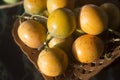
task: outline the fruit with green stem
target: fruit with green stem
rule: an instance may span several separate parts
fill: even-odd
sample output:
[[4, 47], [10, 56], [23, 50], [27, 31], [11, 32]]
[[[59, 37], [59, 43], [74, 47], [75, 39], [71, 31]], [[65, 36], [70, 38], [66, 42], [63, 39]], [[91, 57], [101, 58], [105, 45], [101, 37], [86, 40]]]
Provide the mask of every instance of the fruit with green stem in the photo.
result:
[[48, 18], [47, 24], [47, 28], [50, 35], [58, 38], [63, 38], [61, 39], [66, 38], [69, 36], [75, 31], [76, 27], [76, 19], [74, 14], [70, 9], [64, 8], [60, 8], [58, 9], [57, 9], [50, 14]]

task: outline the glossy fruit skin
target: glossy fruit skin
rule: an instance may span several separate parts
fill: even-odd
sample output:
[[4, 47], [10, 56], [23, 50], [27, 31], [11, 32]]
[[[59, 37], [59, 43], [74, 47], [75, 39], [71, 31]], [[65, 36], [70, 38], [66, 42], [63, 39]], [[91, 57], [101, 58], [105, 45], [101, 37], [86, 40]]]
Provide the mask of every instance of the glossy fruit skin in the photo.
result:
[[39, 13], [46, 9], [47, 5], [46, 7], [47, 3], [46, 1], [48, 0], [24, 0], [23, 4], [24, 6], [25, 12], [32, 15], [35, 14], [41, 14]]
[[120, 10], [119, 9], [115, 4], [111, 3], [105, 3], [100, 6], [107, 14], [108, 16], [108, 26], [113, 29], [117, 29], [120, 25]]
[[37, 48], [43, 44], [46, 38], [46, 30], [42, 24], [34, 20], [28, 20], [23, 22], [19, 25], [18, 30], [18, 32], [17, 30], [19, 38], [29, 47], [33, 48]]
[[101, 33], [107, 28], [108, 24], [108, 17], [104, 10], [103, 10], [99, 7], [95, 5], [91, 4], [86, 4], [88, 5], [84, 5], [81, 9], [80, 16], [79, 15], [80, 26], [83, 31], [89, 34], [93, 35], [97, 35]]
[[20, 0], [2, 0], [6, 3], [9, 4], [13, 4], [19, 1]]
[[68, 58], [65, 52], [58, 48], [49, 48], [42, 50], [39, 55], [38, 58], [37, 63], [40, 71], [44, 74], [48, 76], [54, 77], [59, 75], [63, 73], [67, 68], [68, 64]]
[[60, 8], [56, 10], [51, 13], [48, 18], [47, 25], [48, 33], [49, 31], [50, 35], [58, 38], [63, 38], [61, 39], [68, 37], [69, 36], [75, 31], [76, 27], [76, 21], [74, 13], [70, 10], [66, 8]]
[[47, 8], [49, 13], [51, 13], [55, 10], [59, 8], [66, 8], [73, 9], [75, 4], [75, 0], [47, 0]]
[[102, 54], [103, 54], [104, 48], [104, 44], [102, 40], [98, 37], [93, 35], [85, 34], [77, 38], [73, 44], [72, 49], [74, 57], [80, 62], [83, 63], [90, 63], [97, 59], [99, 59]]

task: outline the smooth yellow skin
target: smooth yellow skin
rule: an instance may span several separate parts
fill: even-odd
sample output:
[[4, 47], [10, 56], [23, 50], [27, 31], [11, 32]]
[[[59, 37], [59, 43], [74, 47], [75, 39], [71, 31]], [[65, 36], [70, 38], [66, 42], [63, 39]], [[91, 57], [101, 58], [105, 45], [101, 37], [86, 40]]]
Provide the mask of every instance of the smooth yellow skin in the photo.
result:
[[66, 69], [68, 65], [68, 58], [65, 52], [58, 48], [47, 48], [47, 50], [45, 49], [41, 52], [40, 53], [38, 57], [37, 64], [39, 68], [40, 71], [44, 74], [48, 76], [54, 77], [59, 75], [63, 73]]
[[87, 4], [89, 5], [85, 5], [81, 8], [80, 17], [79, 15], [80, 26], [83, 31], [89, 34], [96, 35], [100, 34], [101, 33], [107, 28], [108, 24], [108, 17], [106, 13], [103, 11], [105, 10], [103, 10], [99, 7], [95, 5], [91, 4]]
[[59, 8], [66, 8], [73, 9], [74, 7], [75, 0], [47, 0], [47, 8], [49, 13], [50, 13]]
[[117, 29], [120, 25], [120, 10], [119, 9], [115, 4], [111, 3], [105, 3], [100, 6], [107, 14], [108, 16], [108, 26], [112, 28], [113, 29]]
[[90, 63], [97, 59], [101, 58], [100, 57], [103, 53], [104, 49], [104, 45], [101, 39], [96, 36], [87, 34], [83, 35], [77, 38], [73, 44], [72, 48], [74, 57], [80, 62], [83, 63]]
[[74, 15], [72, 11], [68, 9], [64, 8], [60, 8], [56, 10], [50, 14], [48, 18], [47, 25], [48, 31], [50, 34], [51, 35], [58, 38], [65, 38], [69, 36], [75, 31], [76, 27], [76, 20]]
[[26, 12], [32, 15], [34, 14], [38, 14], [47, 8], [47, 0], [24, 0], [23, 4], [24, 6], [25, 12]]
[[28, 20], [23, 22], [19, 25], [18, 30], [18, 35], [21, 40], [28, 46], [32, 48], [37, 48], [43, 44], [46, 38], [46, 30], [42, 24], [36, 21], [32, 20]]

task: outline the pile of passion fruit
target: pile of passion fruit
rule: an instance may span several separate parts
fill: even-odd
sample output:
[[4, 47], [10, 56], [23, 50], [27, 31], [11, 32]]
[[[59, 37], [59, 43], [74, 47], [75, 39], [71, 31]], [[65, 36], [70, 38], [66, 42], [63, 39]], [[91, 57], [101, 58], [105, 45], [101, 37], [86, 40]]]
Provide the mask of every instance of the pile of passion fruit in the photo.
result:
[[[27, 46], [33, 49], [38, 49], [39, 53], [38, 57], [36, 57], [37, 61], [36, 61], [39, 71], [48, 76], [53, 77], [58, 76], [65, 72], [70, 63], [75, 60], [77, 62], [81, 65], [84, 64], [88, 64], [106, 55], [104, 52], [105, 52], [106, 43], [110, 41], [111, 40], [104, 39], [105, 37], [105, 33], [111, 33], [116, 35], [119, 36], [119, 32], [115, 31], [119, 28], [120, 24], [120, 11], [118, 7], [115, 4], [111, 3], [104, 3], [98, 6], [99, 5], [91, 4], [77, 5], [76, 0], [24, 0], [23, 3], [24, 8], [25, 12], [20, 16], [19, 17], [19, 24], [17, 31], [18, 36], [21, 41]], [[108, 59], [110, 58], [106, 56], [107, 60]]]

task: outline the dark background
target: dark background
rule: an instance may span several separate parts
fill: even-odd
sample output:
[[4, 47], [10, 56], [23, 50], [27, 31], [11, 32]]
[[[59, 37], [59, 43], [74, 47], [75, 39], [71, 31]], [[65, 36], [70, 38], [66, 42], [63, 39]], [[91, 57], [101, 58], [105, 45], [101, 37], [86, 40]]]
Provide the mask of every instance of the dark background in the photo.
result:
[[[11, 7], [13, 8], [0, 9], [0, 80], [43, 80], [42, 76], [41, 75], [36, 69], [33, 65], [27, 58], [23, 53], [15, 42], [14, 42], [11, 31], [13, 27], [14, 22], [16, 18], [15, 16], [17, 15], [21, 15], [24, 12], [23, 7], [22, 5], [18, 5], [20, 6]], [[0, 0], [0, 5], [6, 5], [5, 3]]]
[[[11, 31], [13, 27], [14, 22], [16, 18], [15, 19], [15, 15], [21, 15], [24, 11], [23, 7], [24, 6], [20, 5], [15, 7], [5, 9], [1, 9], [0, 12], [0, 80], [43, 80], [42, 76], [41, 75], [36, 69], [33, 65], [27, 58], [23, 53], [16, 43], [14, 41], [12, 36]], [[119, 77], [120, 79], [120, 58], [119, 58], [116, 60], [110, 65], [106, 68], [104, 69], [98, 74], [94, 77], [93, 76], [92, 80], [120, 80]], [[6, 4], [1, 1], [0, 0], [0, 5]]]

